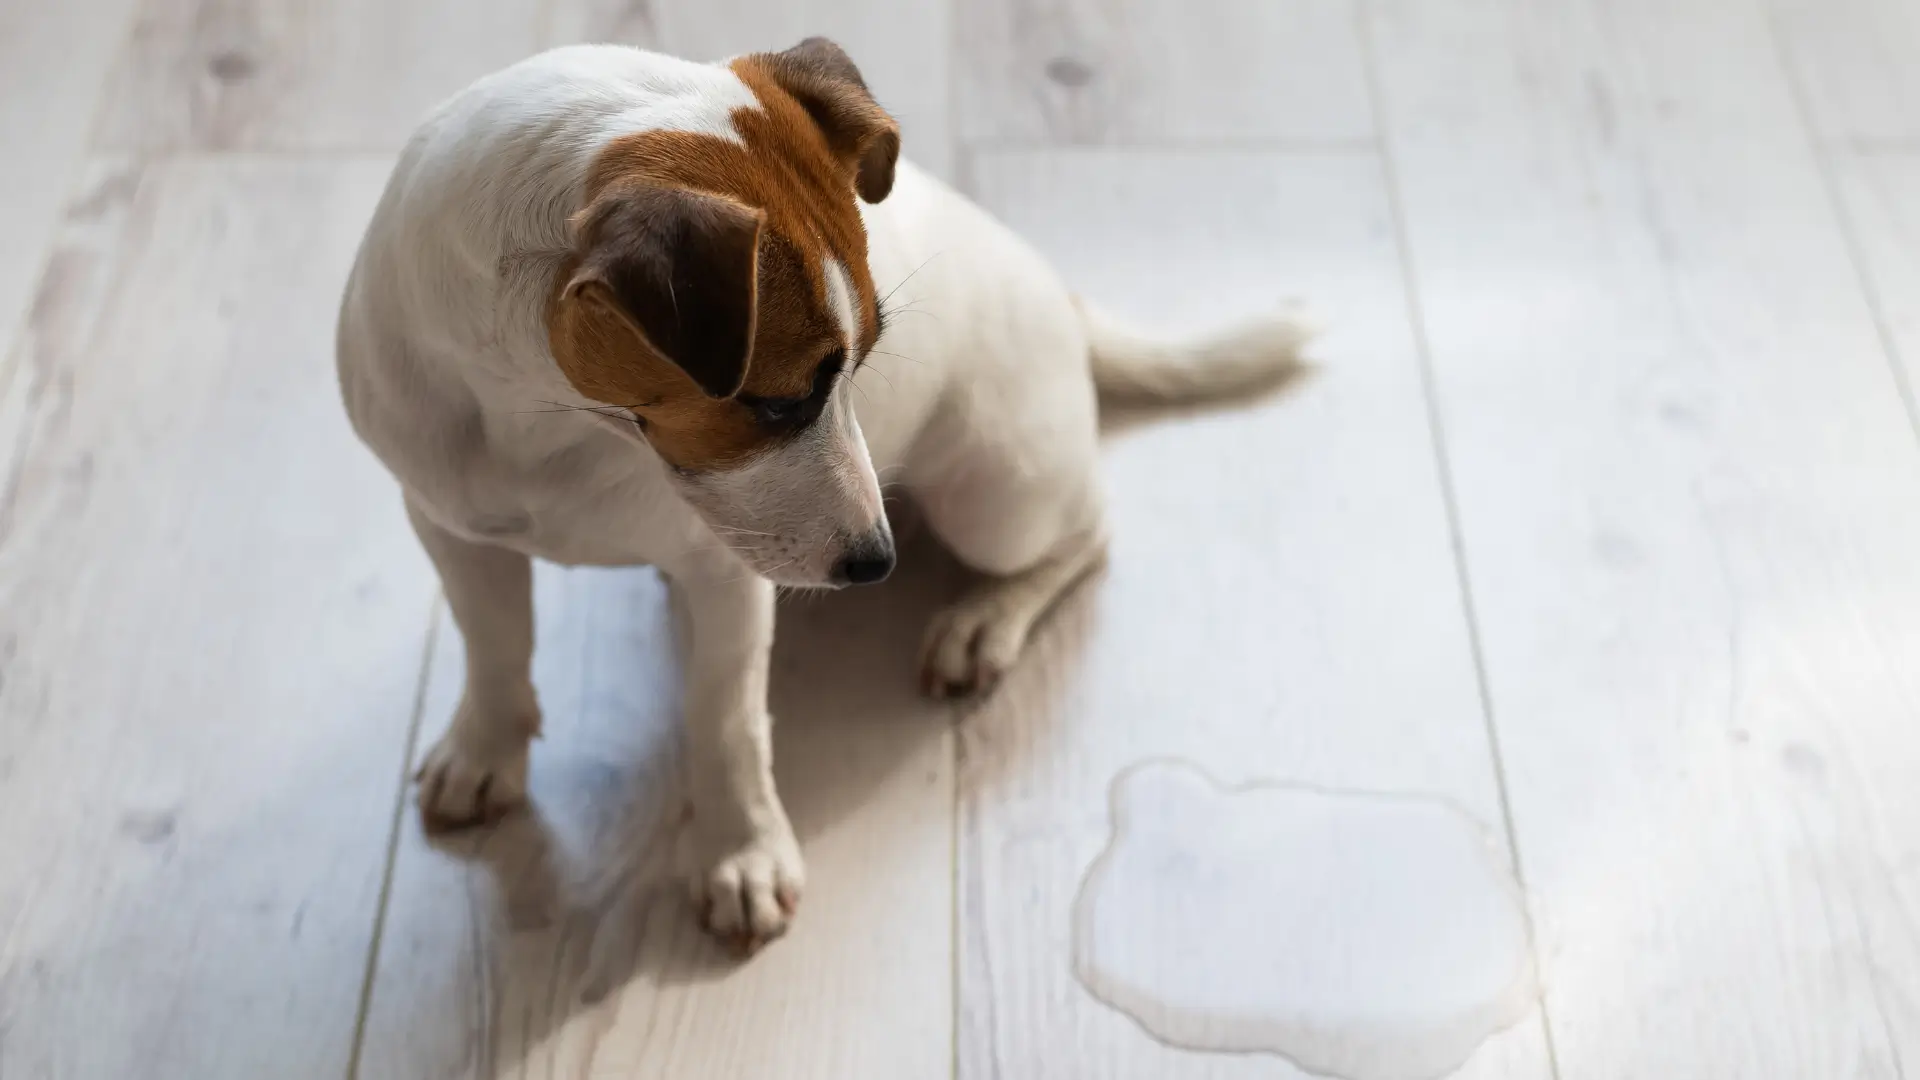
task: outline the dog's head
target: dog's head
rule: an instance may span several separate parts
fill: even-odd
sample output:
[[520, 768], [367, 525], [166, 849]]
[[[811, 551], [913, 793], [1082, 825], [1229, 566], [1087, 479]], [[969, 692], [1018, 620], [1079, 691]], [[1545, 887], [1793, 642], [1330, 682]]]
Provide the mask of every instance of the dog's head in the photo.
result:
[[556, 280], [547, 320], [555, 359], [576, 391], [616, 409], [617, 425], [643, 439], [668, 464], [684, 497], [754, 570], [784, 585], [834, 585], [879, 580], [893, 565], [893, 545], [872, 464], [848, 399], [847, 382], [880, 335], [880, 315], [868, 266], [866, 236], [855, 197], [878, 203], [891, 189], [899, 146], [898, 126], [873, 100], [852, 61], [833, 43], [815, 37], [785, 52], [740, 57], [729, 65], [755, 102], [731, 110], [731, 132], [651, 130], [614, 138], [599, 155], [587, 179], [586, 204], [573, 218], [574, 252]]

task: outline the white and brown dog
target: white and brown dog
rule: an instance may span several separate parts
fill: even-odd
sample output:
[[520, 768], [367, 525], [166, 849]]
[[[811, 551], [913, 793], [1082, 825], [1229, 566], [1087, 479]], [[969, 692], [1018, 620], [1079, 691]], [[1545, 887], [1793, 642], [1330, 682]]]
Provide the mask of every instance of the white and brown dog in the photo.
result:
[[[621, 46], [573, 46], [544, 53], [479, 81], [435, 111], [405, 149], [373, 218], [345, 293], [338, 334], [338, 371], [355, 429], [400, 480], [412, 520], [440, 575], [467, 652], [465, 697], [421, 771], [420, 804], [430, 825], [480, 822], [524, 798], [529, 738], [537, 732], [529, 556], [570, 564], [653, 564], [670, 579], [687, 615], [686, 750], [700, 864], [693, 883], [711, 931], [753, 945], [784, 930], [802, 890], [802, 859], [772, 780], [766, 688], [777, 587], [836, 586], [885, 578], [895, 556], [875, 469], [900, 480], [944, 544], [987, 579], [929, 628], [922, 675], [931, 693], [983, 691], [1015, 660], [1036, 618], [1104, 554], [1095, 395], [1170, 402], [1232, 396], [1284, 378], [1310, 329], [1285, 313], [1188, 345], [1158, 345], [1131, 335], [1076, 301], [1037, 253], [964, 199], [898, 159], [899, 133], [841, 49], [820, 38], [789, 49], [706, 66]], [[937, 318], [887, 321], [887, 295], [911, 276], [915, 302]], [[874, 379], [871, 360], [911, 356]], [[578, 404], [583, 412], [556, 418], [549, 403]]]

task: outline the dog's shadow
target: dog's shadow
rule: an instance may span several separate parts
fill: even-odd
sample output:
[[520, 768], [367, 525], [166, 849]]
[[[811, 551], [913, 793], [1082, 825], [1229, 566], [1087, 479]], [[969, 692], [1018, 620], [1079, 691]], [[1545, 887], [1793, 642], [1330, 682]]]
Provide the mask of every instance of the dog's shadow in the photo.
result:
[[[622, 1045], [635, 1050], [654, 1012], [682, 1012], [685, 994], [731, 996], [736, 982], [775, 981], [778, 993], [804, 993], [800, 980], [779, 967], [833, 956], [861, 926], [859, 914], [832, 910], [901, 884], [884, 878], [945, 868], [944, 844], [927, 842], [897, 820], [924, 808], [925, 832], [944, 841], [950, 828], [951, 790], [943, 781], [955, 708], [920, 698], [915, 660], [926, 619], [964, 586], [965, 574], [931, 542], [906, 538], [901, 572], [884, 587], [782, 600], [770, 689], [779, 788], [810, 861], [811, 878], [794, 933], [746, 964], [698, 931], [676, 854], [684, 827], [678, 660], [668, 589], [651, 570], [541, 570], [538, 589], [540, 642], [536, 675], [546, 716], [544, 738], [534, 744], [531, 806], [490, 828], [429, 839], [410, 812], [403, 829], [366, 1031], [362, 1073], [411, 1075], [461, 1061], [470, 1075], [485, 1078], [591, 1057], [599, 1040], [619, 1023]], [[462, 678], [457, 633], [442, 623], [423, 709], [423, 746], [436, 736], [451, 710]], [[880, 861], [896, 857], [933, 862], [890, 872]]]
[[[967, 791], [992, 791], [997, 771], [1017, 767], [1047, 739], [1047, 721], [1098, 619], [1098, 588], [1082, 582], [1044, 622], [1001, 693], [979, 709], [927, 701], [917, 691], [917, 653], [927, 619], [962, 590], [968, 576], [923, 530], [909, 508], [901, 515], [902, 569], [884, 587], [782, 599], [770, 688], [778, 786], [809, 861], [810, 881], [793, 934], [746, 963], [699, 931], [684, 885], [679, 653], [669, 588], [652, 570], [540, 569], [536, 672], [547, 728], [534, 747], [530, 808], [489, 828], [429, 839], [410, 813], [403, 826], [361, 1047], [361, 1076], [463, 1075], [481, 1080], [546, 1071], [571, 1074], [610, 1051], [664, 1061], [703, 1039], [737, 1042], [748, 1028], [778, 1038], [780, 1025], [740, 1024], [772, 999], [807, 993], [823, 965], [913, 962], [887, 950], [923, 947], [938, 921], [936, 969], [947, 963], [947, 897], [937, 918], [901, 920], [885, 907], [930, 881], [947, 890], [954, 792], [939, 780], [958, 761]], [[451, 717], [463, 676], [458, 634], [442, 619], [422, 709], [422, 749]], [[1102, 416], [1105, 438], [1169, 417], [1161, 409], [1112, 409]], [[874, 943], [873, 934], [902, 927], [911, 938]], [[905, 817], [904, 829], [876, 823]]]

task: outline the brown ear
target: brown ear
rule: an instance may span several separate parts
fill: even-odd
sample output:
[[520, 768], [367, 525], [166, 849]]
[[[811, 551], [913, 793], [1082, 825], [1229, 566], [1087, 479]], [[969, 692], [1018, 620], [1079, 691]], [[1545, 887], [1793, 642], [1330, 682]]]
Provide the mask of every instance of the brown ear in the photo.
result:
[[650, 185], [629, 184], [610, 189], [573, 219], [580, 261], [564, 295], [600, 303], [623, 317], [654, 351], [683, 370], [711, 397], [733, 397], [744, 383], [754, 335], [757, 304], [757, 260], [764, 214], [727, 198]]
[[823, 37], [812, 37], [783, 52], [762, 55], [771, 76], [807, 110], [825, 136], [830, 148], [853, 172], [857, 193], [870, 204], [882, 201], [891, 190], [900, 146], [899, 126], [873, 98], [853, 61], [838, 45]]

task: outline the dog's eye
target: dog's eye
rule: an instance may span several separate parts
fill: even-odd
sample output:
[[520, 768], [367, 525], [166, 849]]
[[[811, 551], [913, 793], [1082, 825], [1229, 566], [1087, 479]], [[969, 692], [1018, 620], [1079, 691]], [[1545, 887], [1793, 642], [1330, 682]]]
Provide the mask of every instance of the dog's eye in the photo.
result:
[[804, 399], [782, 398], [758, 398], [751, 403], [760, 421], [771, 425], [783, 423], [793, 418], [804, 404]]

